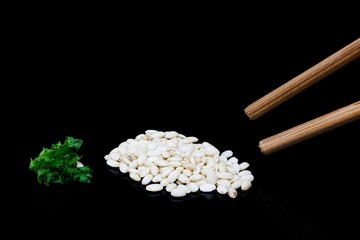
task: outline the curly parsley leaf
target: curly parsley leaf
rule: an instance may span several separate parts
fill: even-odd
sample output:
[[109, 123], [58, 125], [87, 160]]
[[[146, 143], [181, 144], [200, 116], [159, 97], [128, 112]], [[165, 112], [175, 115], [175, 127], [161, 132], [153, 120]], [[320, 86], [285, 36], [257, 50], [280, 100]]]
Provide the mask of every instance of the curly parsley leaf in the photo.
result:
[[43, 183], [48, 186], [52, 183], [64, 184], [73, 181], [88, 183], [90, 183], [92, 175], [91, 176], [92, 170], [88, 166], [84, 166], [78, 163], [82, 156], [77, 155], [77, 150], [82, 146], [83, 140], [71, 137], [67, 137], [64, 143], [59, 142], [52, 145], [50, 149], [44, 148], [43, 149], [39, 156], [34, 159], [31, 159], [29, 168], [37, 173], [37, 178], [39, 183]]

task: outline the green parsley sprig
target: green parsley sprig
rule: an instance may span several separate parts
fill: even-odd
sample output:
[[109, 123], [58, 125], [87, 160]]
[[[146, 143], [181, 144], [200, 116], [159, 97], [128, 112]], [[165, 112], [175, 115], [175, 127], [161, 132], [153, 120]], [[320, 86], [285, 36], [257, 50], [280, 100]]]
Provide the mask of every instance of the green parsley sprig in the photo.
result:
[[73, 181], [87, 183], [91, 183], [92, 174], [91, 176], [92, 170], [88, 166], [84, 166], [79, 161], [82, 157], [77, 154], [77, 150], [82, 146], [83, 140], [71, 137], [67, 137], [64, 143], [59, 142], [52, 145], [50, 149], [44, 148], [43, 149], [39, 156], [31, 160], [29, 168], [37, 173], [37, 179], [39, 183], [43, 183], [48, 186], [52, 183], [63, 184]]

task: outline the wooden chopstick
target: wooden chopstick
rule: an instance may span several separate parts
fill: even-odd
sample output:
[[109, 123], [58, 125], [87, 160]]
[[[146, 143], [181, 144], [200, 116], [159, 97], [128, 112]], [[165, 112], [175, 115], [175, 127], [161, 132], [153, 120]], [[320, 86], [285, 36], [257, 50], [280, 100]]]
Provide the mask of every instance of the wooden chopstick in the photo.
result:
[[259, 142], [259, 146], [262, 152], [267, 155], [282, 149], [325, 132], [350, 122], [355, 120], [360, 119], [360, 100], [354, 103], [329, 113], [304, 123], [297, 126], [264, 139]]
[[349, 63], [354, 60], [360, 56], [360, 37], [354, 41], [346, 46], [325, 59], [299, 75], [295, 77], [281, 86], [259, 99], [245, 108], [245, 112], [248, 117], [253, 120], [258, 118], [295, 95], [299, 93], [317, 82], [325, 77]]

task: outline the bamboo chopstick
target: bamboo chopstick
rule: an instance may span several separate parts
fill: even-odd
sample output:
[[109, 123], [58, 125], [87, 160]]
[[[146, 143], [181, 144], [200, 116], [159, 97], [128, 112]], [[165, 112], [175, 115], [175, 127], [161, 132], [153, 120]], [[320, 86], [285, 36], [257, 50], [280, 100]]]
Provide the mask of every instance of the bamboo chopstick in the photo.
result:
[[295, 77], [281, 86], [259, 99], [245, 108], [245, 112], [248, 117], [253, 120], [258, 118], [295, 95], [299, 93], [317, 82], [340, 68], [354, 60], [360, 56], [360, 37], [354, 41], [346, 46], [325, 59], [299, 75]]
[[259, 142], [259, 146], [262, 152], [267, 155], [282, 149], [325, 132], [355, 120], [360, 119], [360, 100], [354, 103], [329, 113], [304, 123], [297, 126], [264, 139]]

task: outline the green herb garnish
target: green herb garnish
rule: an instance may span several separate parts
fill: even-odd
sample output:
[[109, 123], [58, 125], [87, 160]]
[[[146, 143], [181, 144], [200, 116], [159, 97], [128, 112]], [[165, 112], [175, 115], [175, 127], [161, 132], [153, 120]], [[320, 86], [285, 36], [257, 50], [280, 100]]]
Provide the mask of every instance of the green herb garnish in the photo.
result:
[[59, 142], [52, 145], [51, 149], [43, 148], [42, 152], [33, 160], [32, 158], [31, 160], [29, 168], [37, 173], [37, 178], [39, 183], [43, 183], [48, 186], [51, 183], [56, 183], [63, 184], [67, 183], [71, 181], [75, 181], [87, 183], [90, 183], [92, 175], [91, 174], [92, 170], [88, 166], [84, 166], [79, 161], [82, 156], [77, 155], [77, 151], [84, 141], [80, 139], [75, 139], [72, 137], [67, 137], [64, 143]]

